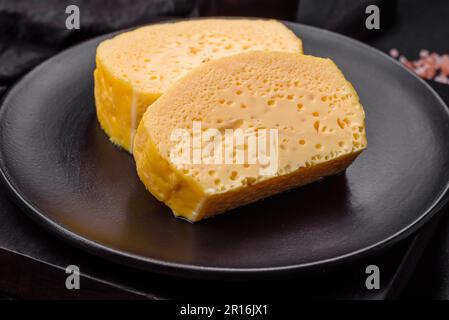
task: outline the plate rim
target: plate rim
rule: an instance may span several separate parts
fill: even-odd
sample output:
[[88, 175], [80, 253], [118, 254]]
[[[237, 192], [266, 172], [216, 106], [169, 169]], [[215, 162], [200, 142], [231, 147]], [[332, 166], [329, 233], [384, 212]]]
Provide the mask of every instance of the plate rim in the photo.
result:
[[[70, 245], [106, 259], [115, 263], [119, 263], [143, 270], [169, 275], [190, 278], [215, 279], [230, 279], [266, 276], [290, 275], [295, 272], [313, 270], [321, 267], [346, 263], [373, 254], [389, 247], [412, 235], [438, 214], [449, 203], [449, 180], [445, 185], [440, 194], [428, 208], [413, 221], [392, 235], [363, 248], [329, 258], [310, 262], [270, 267], [240, 268], [205, 266], [165, 261], [126, 252], [122, 250], [112, 248], [81, 236], [47, 217], [44, 212], [21, 192], [19, 187], [15, 186], [13, 177], [9, 174], [4, 158], [4, 150], [0, 147], [0, 179], [11, 198], [24, 212], [32, 220], [49, 232]], [[445, 102], [429, 84], [397, 61], [378, 49], [341, 34], [331, 31], [295, 22], [278, 20], [290, 28], [308, 29], [313, 32], [320, 32], [340, 39], [353, 46], [360, 47], [372, 54], [386, 58], [420, 82], [434, 97], [441, 105], [449, 120], [449, 109]], [[4, 94], [0, 102], [0, 139], [2, 139], [3, 128], [1, 124], [4, 120], [8, 102], [25, 81], [40, 70], [50, 64], [55, 60], [62, 58], [72, 50], [80, 46], [94, 42], [101, 38], [107, 38], [116, 34], [140, 27], [138, 26], [94, 37], [70, 47], [47, 59], [28, 72], [10, 87]], [[146, 24], [142, 26], [178, 21], [214, 18], [237, 19], [241, 18], [254, 19], [254, 17], [199, 17], [184, 19], [169, 19]]]

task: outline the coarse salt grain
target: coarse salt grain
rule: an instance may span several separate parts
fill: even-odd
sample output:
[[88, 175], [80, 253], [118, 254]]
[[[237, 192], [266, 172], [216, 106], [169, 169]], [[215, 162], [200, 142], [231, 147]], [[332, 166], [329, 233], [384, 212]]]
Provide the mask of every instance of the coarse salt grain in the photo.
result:
[[449, 84], [449, 78], [444, 75], [440, 73], [439, 75], [434, 78], [434, 81], [445, 84]]
[[448, 76], [449, 76], [449, 55], [447, 54], [446, 54], [441, 57], [440, 69], [443, 75]]
[[427, 57], [429, 55], [429, 51], [427, 50], [422, 49], [421, 51], [420, 49], [419, 56], [423, 58], [423, 57]]
[[389, 51], [390, 56], [395, 57], [393, 58], [397, 58], [399, 55], [399, 51], [396, 49], [394, 48]]
[[449, 84], [449, 54], [440, 55], [434, 52], [430, 53], [429, 51], [424, 49], [420, 50], [419, 55], [419, 59], [413, 61], [409, 60], [404, 56], [399, 54], [399, 50], [393, 48], [388, 52], [392, 57], [396, 58], [406, 67], [412, 70], [418, 75], [423, 78], [427, 80], [433, 80], [440, 83]]

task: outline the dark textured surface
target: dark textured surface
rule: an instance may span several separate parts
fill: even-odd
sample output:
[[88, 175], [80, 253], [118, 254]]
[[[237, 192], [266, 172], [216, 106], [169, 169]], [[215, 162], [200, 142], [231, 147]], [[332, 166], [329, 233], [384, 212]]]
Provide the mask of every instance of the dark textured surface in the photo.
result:
[[[398, 2], [396, 23], [388, 32], [370, 42], [370, 44], [386, 52], [392, 48], [396, 48], [409, 59], [417, 59], [420, 49], [425, 49], [443, 54], [449, 52], [449, 19], [449, 3], [445, 0], [436, 0], [431, 2], [402, 0]], [[412, 278], [409, 287], [405, 288], [405, 297], [416, 299], [449, 299], [449, 270], [447, 262], [449, 261], [449, 215], [446, 209], [446, 214], [440, 222], [434, 237], [427, 247], [423, 258]], [[449, 105], [449, 86], [431, 81], [427, 82], [434, 88], [445, 101]], [[447, 140], [445, 148], [449, 148], [449, 140]]]
[[132, 157], [112, 146], [95, 121], [92, 76], [96, 46], [101, 39], [89, 42], [57, 56], [28, 75], [6, 98], [1, 113], [1, 166], [9, 181], [32, 209], [31, 216], [52, 231], [75, 244], [119, 262], [123, 262], [155, 271], [198, 276], [212, 275], [222, 277], [233, 273], [229, 268], [236, 268], [239, 274], [248, 269], [281, 268], [293, 269], [340, 258], [376, 246], [403, 232], [424, 219], [445, 191], [449, 177], [449, 149], [444, 148], [449, 131], [449, 118], [444, 106], [424, 84], [400, 66], [379, 53], [337, 35], [298, 25], [288, 24], [307, 44], [306, 53], [333, 58], [356, 88], [366, 111], [369, 147], [342, 176], [329, 178], [322, 182], [288, 192], [195, 225], [173, 218], [169, 209], [148, 194], [136, 176]]
[[[163, 286], [169, 282], [157, 276], [141, 282], [143, 275], [134, 271], [121, 269], [89, 255], [80, 252], [50, 236], [21, 213], [7, 198], [4, 190], [0, 188], [0, 249], [12, 249], [11, 255], [17, 257], [12, 264], [5, 265], [1, 259], [1, 267], [8, 267], [9, 273], [1, 273], [0, 280], [9, 280], [9, 288], [1, 281], [1, 288], [9, 292], [8, 296], [17, 296], [37, 298], [44, 292], [53, 298], [67, 294], [66, 290], [61, 290], [61, 283], [46, 286], [36, 287], [36, 274], [32, 272], [33, 268], [19, 268], [22, 260], [16, 253], [21, 252], [32, 257], [38, 258], [52, 278], [63, 271], [59, 269], [53, 270], [47, 263], [62, 267], [72, 263], [79, 263], [84, 274], [108, 281], [115, 286], [125, 283], [129, 286], [156, 292], [164, 291], [164, 296], [175, 296], [176, 286]], [[0, 7], [9, 9], [0, 13], [0, 69], [19, 70], [16, 74], [22, 74], [41, 60], [67, 46], [97, 34], [114, 30], [110, 28], [94, 27], [103, 31], [91, 32], [92, 27], [71, 32], [65, 40], [45, 40], [55, 31], [46, 27], [58, 14], [57, 35], [64, 31], [64, 17], [60, 8], [77, 1], [21, 0], [0, 0]], [[396, 18], [392, 20], [395, 24], [389, 28], [384, 28], [384, 11], [381, 12], [381, 29], [375, 37], [356, 25], [351, 29], [346, 28], [352, 21], [346, 20], [340, 31], [352, 36], [358, 36], [372, 45], [386, 52], [393, 47], [397, 48], [409, 58], [416, 58], [419, 50], [423, 48], [442, 53], [449, 52], [449, 29], [448, 24], [449, 6], [446, 0], [435, 0], [431, 2], [416, 0], [386, 0], [390, 3], [397, 2]], [[410, 251], [402, 247], [387, 256], [375, 257], [374, 262], [397, 271], [396, 277], [405, 282], [425, 247], [426, 253], [405, 292], [406, 297], [419, 298], [449, 298], [449, 284], [447, 267], [449, 242], [449, 216], [445, 214], [430, 245], [425, 246], [434, 229], [427, 228], [425, 234], [414, 241], [414, 245], [406, 244]], [[346, 273], [334, 273], [335, 277], [351, 280], [337, 283], [329, 281], [329, 277], [312, 277], [310, 282], [294, 281], [283, 283], [287, 290], [277, 289], [287, 296], [316, 297], [330, 296], [337, 297], [361, 297], [368, 292], [363, 290], [363, 278], [356, 282], [346, 274], [360, 275], [360, 268], [356, 267]], [[299, 6], [301, 11], [296, 19], [325, 28], [334, 28], [331, 24], [342, 16], [349, 17], [354, 8], [360, 12], [360, 6], [353, 5], [338, 12], [339, 5], [346, 0], [337, 0], [323, 4], [314, 0], [302, 0]], [[114, 6], [108, 6], [106, 10], [90, 13], [96, 22], [126, 11], [132, 21], [136, 15], [130, 14], [125, 5], [120, 11], [114, 12]], [[160, 8], [154, 5], [152, 0], [139, 1], [141, 8], [147, 5], [147, 9], [139, 10], [145, 17], [143, 23], [151, 21]], [[40, 24], [28, 23], [21, 9], [28, 13], [30, 6], [41, 6], [47, 13], [38, 17]], [[173, 6], [181, 10], [167, 12], [168, 15], [177, 16], [190, 14], [193, 1], [181, 0], [179, 6]], [[0, 96], [15, 79], [1, 71]], [[449, 100], [449, 86], [429, 82], [448, 103]], [[33, 28], [48, 30], [46, 36], [29, 39], [28, 35], [34, 35]], [[383, 276], [384, 285], [399, 287], [392, 279], [390, 271], [387, 276]], [[271, 286], [258, 285], [255, 290], [261, 297]], [[91, 5], [95, 6], [99, 1], [84, 1], [84, 11]], [[120, 28], [132, 25], [131, 21], [127, 22], [119, 19], [122, 23], [113, 27]], [[274, 11], [266, 11], [261, 15], [276, 17]], [[397, 266], [395, 260], [402, 256], [402, 268]], [[358, 288], [362, 295], [352, 295], [354, 288]], [[120, 1], [134, 5], [136, 1]], [[213, 9], [205, 14], [217, 14]], [[378, 297], [385, 297], [386, 289]], [[103, 297], [108, 297], [107, 292], [103, 291]], [[36, 55], [38, 59], [27, 59]], [[314, 293], [307, 295], [308, 289]], [[170, 283], [180, 283], [176, 280]]]
[[435, 236], [430, 243], [412, 279], [413, 280], [407, 288], [406, 288], [404, 297], [414, 299], [422, 298], [429, 299], [449, 299], [449, 235], [448, 228], [449, 224], [446, 216], [445, 219], [441, 221], [440, 225], [436, 232]]

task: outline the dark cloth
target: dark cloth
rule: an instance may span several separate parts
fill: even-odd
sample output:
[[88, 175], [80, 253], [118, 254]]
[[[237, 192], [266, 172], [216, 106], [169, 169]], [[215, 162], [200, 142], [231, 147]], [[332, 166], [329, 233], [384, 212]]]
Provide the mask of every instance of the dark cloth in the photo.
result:
[[[67, 47], [94, 36], [137, 25], [153, 22], [159, 17], [177, 16], [182, 17], [188, 15], [193, 9], [196, 2], [188, 0], [54, 0], [0, 0], [0, 94], [19, 77], [27, 71], [42, 61]], [[81, 29], [77, 30], [69, 30], [64, 26], [68, 16], [65, 12], [68, 5], [78, 5], [80, 12]]]
[[[364, 25], [364, 9], [368, 3], [377, 5], [388, 14], [382, 17], [383, 28], [391, 24], [395, 0], [362, 0], [358, 3], [351, 0], [320, 1], [312, 0], [283, 0], [279, 1], [265, 0], [205, 0], [201, 1], [191, 0], [41, 0], [1, 0], [0, 5], [0, 94], [20, 76], [42, 61], [67, 47], [94, 36], [133, 26], [152, 22], [163, 17], [183, 17], [191, 14], [198, 3], [202, 15], [254, 15], [278, 18], [286, 18], [329, 29], [362, 39], [379, 32], [368, 32], [357, 26]], [[73, 4], [80, 8], [81, 30], [68, 30], [65, 26], [65, 21], [68, 16], [65, 12], [66, 7]]]

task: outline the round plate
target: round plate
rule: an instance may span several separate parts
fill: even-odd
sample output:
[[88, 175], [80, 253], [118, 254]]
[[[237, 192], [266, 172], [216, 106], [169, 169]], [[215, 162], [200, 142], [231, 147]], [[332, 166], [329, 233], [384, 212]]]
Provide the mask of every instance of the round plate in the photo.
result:
[[0, 166], [4, 181], [27, 213], [47, 229], [75, 245], [118, 262], [153, 271], [185, 276], [218, 278], [287, 272], [344, 260], [392, 243], [409, 235], [430, 218], [445, 201], [449, 178], [449, 116], [443, 102], [427, 84], [385, 55], [367, 46], [337, 34], [288, 22], [289, 27], [302, 38], [306, 53], [333, 59], [355, 87], [366, 110], [368, 147], [347, 170], [345, 174], [290, 191], [196, 224], [175, 218], [167, 207], [149, 194], [137, 177], [132, 157], [111, 144], [98, 125], [95, 113], [92, 75], [95, 65], [95, 51], [98, 44], [109, 36], [97, 38], [72, 48], [50, 59], [25, 76], [9, 93], [3, 103], [0, 116]]

